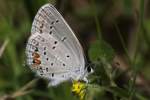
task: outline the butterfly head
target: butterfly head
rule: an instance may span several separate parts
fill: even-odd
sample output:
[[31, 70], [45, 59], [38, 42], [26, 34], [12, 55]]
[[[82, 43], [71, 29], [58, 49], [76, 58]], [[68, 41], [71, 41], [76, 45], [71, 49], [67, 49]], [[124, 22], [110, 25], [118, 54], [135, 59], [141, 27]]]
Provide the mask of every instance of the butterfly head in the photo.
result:
[[79, 74], [81, 75], [77, 75], [79, 76], [74, 80], [81, 81], [88, 83], [88, 81], [87, 77], [94, 72], [92, 68], [89, 66], [85, 68], [84, 71]]

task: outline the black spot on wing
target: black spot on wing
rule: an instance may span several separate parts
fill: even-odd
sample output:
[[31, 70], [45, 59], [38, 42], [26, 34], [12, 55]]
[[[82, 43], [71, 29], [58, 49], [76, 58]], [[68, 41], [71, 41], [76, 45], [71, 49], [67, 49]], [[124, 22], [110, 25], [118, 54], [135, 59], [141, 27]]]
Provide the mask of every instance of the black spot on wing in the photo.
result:
[[52, 26], [54, 23], [54, 21], [52, 21], [51, 24]]
[[57, 23], [60, 21], [57, 19], [56, 22]]
[[57, 47], [53, 46], [52, 49], [55, 49]]
[[55, 64], [51, 63], [51, 67], [52, 66]]
[[54, 44], [57, 44], [59, 42], [55, 41], [54, 40]]
[[46, 47], [44, 47], [44, 50], [46, 50]]
[[52, 32], [52, 31], [50, 31], [49, 33], [51, 36]]
[[63, 65], [64, 66], [65, 66], [64, 62]]
[[50, 29], [54, 28], [52, 27], [54, 26], [50, 26]]
[[49, 59], [50, 58], [46, 58], [47, 62]]
[[46, 72], [48, 72], [48, 68], [46, 68]]
[[54, 77], [54, 73], [52, 73], [52, 77]]
[[35, 49], [36, 53], [38, 51], [38, 47], [36, 47]]
[[44, 52], [44, 55], [46, 55], [46, 52]]
[[65, 57], [69, 58], [71, 56], [68, 55]]

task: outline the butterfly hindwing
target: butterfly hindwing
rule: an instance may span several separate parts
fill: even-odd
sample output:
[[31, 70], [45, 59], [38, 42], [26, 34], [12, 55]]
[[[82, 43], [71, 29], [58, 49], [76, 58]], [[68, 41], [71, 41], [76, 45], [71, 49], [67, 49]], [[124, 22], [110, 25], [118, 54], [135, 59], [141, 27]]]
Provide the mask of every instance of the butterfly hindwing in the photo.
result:
[[[70, 52], [63, 43], [60, 42], [59, 44], [59, 41], [57, 45], [55, 42], [57, 40], [50, 36], [47, 36], [47, 34], [44, 34], [42, 35], [38, 33], [37, 33], [33, 35], [32, 34], [28, 41], [26, 49], [27, 58], [27, 62], [31, 69], [36, 72], [39, 76], [49, 79], [58, 79], [58, 78], [62, 80], [66, 80], [72, 77], [73, 78], [77, 77], [78, 74], [80, 74], [80, 67], [74, 67], [72, 63], [72, 59], [69, 59], [66, 54], [71, 54]], [[36, 58], [35, 59], [34, 54], [38, 55], [38, 58]], [[39, 63], [33, 60], [39, 60], [40, 63]], [[59, 52], [60, 53], [55, 53], [55, 52]], [[55, 45], [55, 49], [54, 47]]]

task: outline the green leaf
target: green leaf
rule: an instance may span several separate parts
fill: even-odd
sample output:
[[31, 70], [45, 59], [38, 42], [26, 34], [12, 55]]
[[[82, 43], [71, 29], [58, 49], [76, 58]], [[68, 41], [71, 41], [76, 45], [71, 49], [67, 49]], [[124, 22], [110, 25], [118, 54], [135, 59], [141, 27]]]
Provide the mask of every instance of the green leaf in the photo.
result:
[[90, 48], [88, 54], [91, 61], [94, 62], [102, 58], [103, 59], [104, 59], [109, 62], [111, 62], [114, 56], [114, 51], [111, 46], [104, 41], [100, 40], [102, 41], [97, 40], [95, 41], [92, 43], [91, 42]]
[[87, 87], [85, 96], [85, 100], [100, 100], [100, 98], [103, 99], [105, 94], [105, 90], [104, 87], [99, 86], [95, 84], [88, 84]]

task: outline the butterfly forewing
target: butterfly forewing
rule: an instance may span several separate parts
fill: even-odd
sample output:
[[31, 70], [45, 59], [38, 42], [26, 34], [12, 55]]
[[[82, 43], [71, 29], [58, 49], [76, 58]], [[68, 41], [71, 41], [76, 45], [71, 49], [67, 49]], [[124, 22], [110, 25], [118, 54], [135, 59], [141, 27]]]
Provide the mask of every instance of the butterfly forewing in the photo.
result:
[[[39, 22], [36, 20], [40, 20], [41, 24], [34, 24], [34, 27], [33, 25], [32, 30], [36, 30], [34, 31], [31, 31], [33, 35], [35, 32], [35, 31], [45, 33], [54, 36], [52, 37], [56, 37], [59, 41], [60, 40], [65, 43], [66, 46], [78, 56], [77, 60], [80, 66], [81, 65], [83, 67], [85, 63], [84, 61], [84, 57], [82, 48], [78, 40], [73, 32], [66, 22], [60, 14], [55, 8], [54, 6], [50, 4], [47, 4], [40, 8], [40, 9], [37, 14], [33, 23]], [[36, 29], [34, 28], [35, 26], [39, 28]]]

